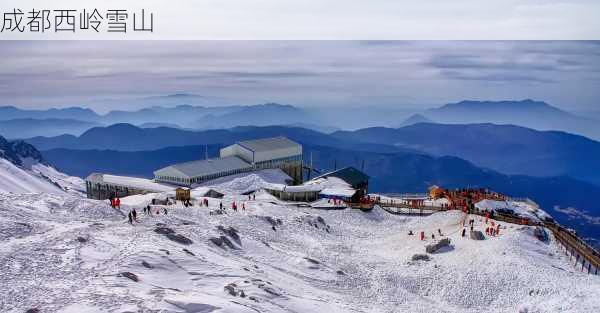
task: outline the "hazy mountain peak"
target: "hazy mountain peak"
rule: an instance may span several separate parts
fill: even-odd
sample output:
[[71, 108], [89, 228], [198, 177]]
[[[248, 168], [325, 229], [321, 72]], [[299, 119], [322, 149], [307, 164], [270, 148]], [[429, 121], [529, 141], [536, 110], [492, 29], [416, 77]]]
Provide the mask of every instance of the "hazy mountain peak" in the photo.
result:
[[417, 113], [415, 114], [414, 114], [409, 117], [400, 124], [400, 127], [407, 126], [420, 123], [430, 123], [433, 121], [421, 114]]

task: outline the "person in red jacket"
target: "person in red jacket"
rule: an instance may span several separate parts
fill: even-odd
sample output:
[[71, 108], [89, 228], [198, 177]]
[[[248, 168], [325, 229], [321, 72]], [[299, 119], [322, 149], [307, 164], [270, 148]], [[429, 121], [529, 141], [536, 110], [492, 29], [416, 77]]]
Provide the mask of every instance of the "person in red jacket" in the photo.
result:
[[118, 198], [116, 198], [115, 205], [117, 207], [120, 209], [120, 199]]
[[425, 231], [421, 231], [420, 235], [420, 239], [421, 241], [424, 240], [425, 235], [424, 232]]

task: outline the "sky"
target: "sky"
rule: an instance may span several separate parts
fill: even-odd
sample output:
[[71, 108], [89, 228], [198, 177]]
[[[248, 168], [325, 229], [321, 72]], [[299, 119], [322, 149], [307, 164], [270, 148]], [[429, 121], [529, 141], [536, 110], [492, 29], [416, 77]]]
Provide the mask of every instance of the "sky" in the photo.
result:
[[0, 105], [13, 105], [23, 108], [82, 106], [103, 112], [113, 109], [138, 109], [146, 97], [183, 93], [198, 95], [202, 105], [248, 104], [275, 102], [305, 107], [334, 106], [342, 107], [369, 106], [412, 109], [432, 107], [463, 100], [494, 100], [531, 99], [544, 101], [564, 109], [575, 111], [600, 110], [600, 41], [0, 41]]

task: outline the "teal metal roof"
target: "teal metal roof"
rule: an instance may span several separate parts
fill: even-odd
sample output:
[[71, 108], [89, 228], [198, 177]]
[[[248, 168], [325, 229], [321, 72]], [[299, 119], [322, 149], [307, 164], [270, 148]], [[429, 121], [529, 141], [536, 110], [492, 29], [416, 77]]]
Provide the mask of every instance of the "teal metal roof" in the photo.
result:
[[330, 177], [336, 177], [341, 179], [353, 186], [368, 181], [370, 177], [366, 174], [359, 170], [353, 167], [347, 167], [327, 173], [315, 178]]
[[239, 145], [251, 151], [257, 152], [268, 151], [283, 149], [291, 148], [295, 148], [301, 145], [285, 137], [280, 137], [268, 138], [252, 140], [242, 141], [238, 142]]

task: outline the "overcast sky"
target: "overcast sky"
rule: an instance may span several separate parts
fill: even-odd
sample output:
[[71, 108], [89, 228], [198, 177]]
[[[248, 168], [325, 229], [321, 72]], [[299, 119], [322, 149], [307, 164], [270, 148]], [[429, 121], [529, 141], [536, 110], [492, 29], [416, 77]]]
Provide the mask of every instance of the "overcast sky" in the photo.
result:
[[0, 41], [0, 105], [15, 105], [19, 107], [86, 106], [101, 112], [116, 108], [129, 109], [127, 102], [115, 100], [182, 93], [191, 93], [214, 99], [215, 104], [234, 103], [247, 104], [275, 102], [304, 106], [343, 106], [370, 105], [404, 108], [423, 108], [466, 99], [496, 100], [529, 98], [544, 101], [568, 110], [600, 110], [600, 42], [553, 41], [231, 41]]

